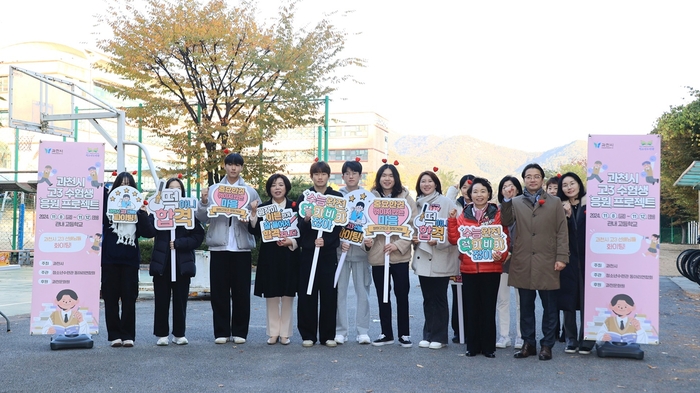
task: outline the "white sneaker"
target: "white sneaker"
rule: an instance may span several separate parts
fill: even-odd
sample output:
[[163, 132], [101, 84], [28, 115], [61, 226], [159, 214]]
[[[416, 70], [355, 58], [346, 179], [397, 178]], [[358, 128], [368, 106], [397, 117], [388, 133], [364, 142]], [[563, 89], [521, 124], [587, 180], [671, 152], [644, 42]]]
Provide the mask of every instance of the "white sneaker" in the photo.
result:
[[110, 346], [113, 347], [121, 347], [122, 345], [122, 341], [121, 339], [118, 339], [111, 341]]
[[173, 337], [173, 343], [175, 343], [177, 345], [184, 345], [188, 344], [188, 342], [187, 338], [183, 336], [184, 337]]
[[515, 349], [522, 349], [524, 342], [521, 337], [517, 337], [519, 338], [516, 338], [514, 346]]
[[421, 348], [429, 348], [431, 343], [429, 341], [425, 340], [421, 340], [418, 345], [420, 349]]
[[224, 344], [229, 341], [228, 337], [219, 337], [215, 339], [215, 344]]
[[169, 343], [168, 337], [159, 337], [156, 344], [158, 346], [167, 346]]
[[358, 344], [370, 344], [371, 342], [371, 341], [370, 337], [366, 334], [362, 334], [357, 337]]
[[438, 342], [431, 342], [429, 345], [429, 349], [440, 349], [445, 347], [448, 345]]
[[234, 335], [232, 341], [236, 344], [242, 344], [246, 343], [246, 339], [241, 337], [235, 336]]
[[314, 344], [315, 343], [311, 340], [303, 340], [302, 345], [304, 347], [312, 347]]
[[501, 336], [500, 336], [496, 343], [496, 347], [499, 348], [506, 348], [510, 346], [511, 345], [511, 341], [509, 337]]
[[124, 340], [123, 342], [123, 346], [129, 348], [133, 347], [134, 345], [134, 341], [132, 340]]
[[335, 347], [339, 344], [334, 340], [328, 340], [325, 342], [325, 346], [330, 347]]
[[343, 344], [347, 341], [347, 336], [340, 335], [336, 335], [334, 339], [334, 341], [338, 344], [342, 345]]

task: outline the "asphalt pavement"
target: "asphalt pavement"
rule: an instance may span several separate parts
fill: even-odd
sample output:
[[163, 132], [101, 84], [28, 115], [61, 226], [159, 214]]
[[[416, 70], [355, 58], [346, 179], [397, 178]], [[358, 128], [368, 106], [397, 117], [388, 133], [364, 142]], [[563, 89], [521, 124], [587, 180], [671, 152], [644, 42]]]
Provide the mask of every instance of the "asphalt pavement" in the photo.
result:
[[[106, 338], [106, 330], [101, 317], [101, 334], [94, 336], [95, 348], [51, 351], [49, 344], [49, 336], [29, 336], [29, 305], [26, 294], [30, 292], [31, 270], [23, 267], [20, 271], [0, 272], [0, 309], [10, 317], [12, 331], [7, 333], [4, 319], [0, 318], [0, 392], [224, 392], [463, 392], [468, 391], [531, 392], [606, 392], [615, 391], [674, 392], [697, 391], [700, 369], [698, 331], [700, 297], [684, 291], [668, 277], [662, 277], [660, 283], [660, 345], [644, 345], [645, 360], [600, 358], [595, 355], [564, 354], [564, 344], [558, 343], [554, 348], [554, 360], [541, 362], [537, 358], [513, 359], [513, 348], [497, 349], [495, 360], [479, 356], [468, 358], [464, 356], [465, 345], [453, 344], [439, 350], [418, 348], [423, 323], [422, 298], [417, 277], [411, 274], [410, 310], [413, 347], [358, 345], [351, 329], [350, 342], [333, 348], [318, 345], [304, 349], [297, 331], [288, 346], [266, 344], [264, 299], [252, 296], [250, 329], [247, 344], [214, 345], [211, 308], [208, 300], [191, 300], [188, 306], [187, 335], [190, 345], [157, 347], [153, 333], [153, 302], [146, 291], [137, 304], [137, 336], [134, 348], [111, 348]], [[372, 286], [370, 335], [374, 339], [380, 332], [376, 294]], [[354, 304], [354, 292], [350, 288], [348, 305]], [[351, 326], [355, 324], [353, 308], [350, 314]], [[515, 327], [513, 306], [511, 336]]]

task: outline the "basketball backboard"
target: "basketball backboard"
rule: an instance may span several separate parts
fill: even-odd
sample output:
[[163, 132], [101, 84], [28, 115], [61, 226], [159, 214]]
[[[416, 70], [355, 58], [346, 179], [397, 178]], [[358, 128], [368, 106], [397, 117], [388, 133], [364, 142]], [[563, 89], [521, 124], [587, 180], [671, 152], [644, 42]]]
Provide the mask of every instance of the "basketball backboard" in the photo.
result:
[[15, 67], [10, 67], [9, 76], [8, 102], [9, 127], [73, 138], [73, 129], [71, 120], [55, 121], [49, 122], [42, 118], [42, 115], [71, 114], [75, 105], [74, 87], [72, 83], [53, 78], [49, 81], [40, 79]]

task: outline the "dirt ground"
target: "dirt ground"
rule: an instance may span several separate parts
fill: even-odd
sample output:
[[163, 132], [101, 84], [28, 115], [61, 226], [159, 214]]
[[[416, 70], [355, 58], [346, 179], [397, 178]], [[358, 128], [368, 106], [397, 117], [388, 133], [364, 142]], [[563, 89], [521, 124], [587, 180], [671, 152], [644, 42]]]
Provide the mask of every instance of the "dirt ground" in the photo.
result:
[[676, 261], [677, 257], [683, 250], [690, 249], [699, 249], [698, 245], [678, 244], [671, 244], [661, 243], [660, 260], [660, 276], [681, 276], [676, 267]]

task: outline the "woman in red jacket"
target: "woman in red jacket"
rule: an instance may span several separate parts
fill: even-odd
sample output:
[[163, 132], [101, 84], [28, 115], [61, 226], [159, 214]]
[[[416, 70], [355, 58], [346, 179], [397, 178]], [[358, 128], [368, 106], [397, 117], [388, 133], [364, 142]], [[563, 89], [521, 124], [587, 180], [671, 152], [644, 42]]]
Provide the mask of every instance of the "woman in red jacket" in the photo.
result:
[[[496, 323], [495, 318], [497, 296], [502, 268], [502, 262], [507, 258], [507, 253], [493, 252], [493, 262], [475, 262], [466, 254], [460, 254], [460, 267], [463, 283], [462, 287], [466, 313], [466, 341], [467, 347], [466, 356], [471, 357], [480, 353], [489, 358], [495, 358]], [[472, 202], [464, 208], [458, 217], [456, 209], [452, 211], [448, 220], [448, 238], [450, 243], [456, 245], [460, 239], [459, 226], [470, 226], [501, 225], [500, 210], [497, 205], [489, 202], [492, 197], [492, 187], [488, 180], [478, 177], [472, 180], [472, 184], [467, 193]], [[502, 229], [507, 232], [506, 228]]]

